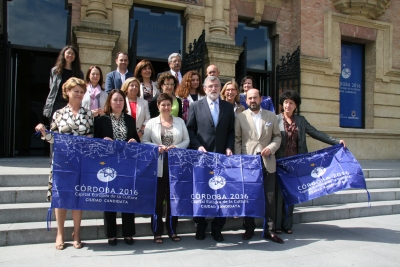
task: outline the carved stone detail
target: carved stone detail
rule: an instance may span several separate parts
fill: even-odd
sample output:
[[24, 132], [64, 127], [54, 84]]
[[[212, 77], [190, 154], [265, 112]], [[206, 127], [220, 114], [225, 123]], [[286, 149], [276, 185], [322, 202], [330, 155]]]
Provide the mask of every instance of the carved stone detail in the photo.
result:
[[88, 18], [101, 19], [107, 19], [107, 16], [106, 7], [104, 3], [104, 0], [90, 0], [88, 7], [86, 11], [86, 15]]
[[335, 7], [340, 10], [341, 13], [345, 14], [369, 19], [375, 19], [381, 15], [385, 13], [386, 9], [389, 7], [391, 0], [373, 0], [375, 1], [367, 0], [332, 0]]

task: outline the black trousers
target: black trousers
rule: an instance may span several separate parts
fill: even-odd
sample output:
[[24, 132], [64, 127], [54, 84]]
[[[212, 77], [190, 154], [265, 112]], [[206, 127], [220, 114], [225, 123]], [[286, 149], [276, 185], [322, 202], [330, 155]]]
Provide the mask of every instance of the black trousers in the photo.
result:
[[[108, 238], [112, 238], [117, 237], [117, 235], [116, 212], [104, 212], [104, 224], [105, 234]], [[135, 233], [135, 214], [133, 213], [121, 213], [122, 221], [122, 233], [123, 237], [131, 237], [136, 234]]]
[[[265, 212], [266, 216], [264, 219], [263, 232], [263, 236], [267, 232], [271, 232], [275, 230], [276, 214], [276, 195], [275, 191], [276, 179], [275, 173], [268, 173], [263, 165], [264, 188], [265, 206]], [[254, 217], [244, 217], [244, 229], [248, 231], [253, 231], [256, 227]]]
[[[221, 232], [224, 225], [226, 221], [226, 217], [215, 217], [212, 222], [211, 225], [211, 229], [212, 233], [214, 231]], [[208, 224], [206, 221], [205, 217], [195, 217], [193, 218], [198, 231], [205, 231], [208, 225]]]
[[178, 222], [178, 216], [171, 216], [170, 197], [169, 177], [168, 158], [167, 154], [164, 154], [163, 171], [163, 177], [158, 177], [155, 213], [151, 218], [151, 225], [154, 236], [161, 236], [164, 230], [163, 217], [163, 207], [164, 199], [166, 202], [166, 216], [165, 214], [167, 232], [169, 236], [177, 234], [176, 230]]
[[286, 212], [285, 204], [282, 193], [279, 183], [276, 184], [277, 200], [276, 204], [277, 206], [276, 229], [283, 229], [283, 230], [287, 229], [291, 229], [293, 225], [293, 217], [294, 205], [288, 206], [288, 210]]

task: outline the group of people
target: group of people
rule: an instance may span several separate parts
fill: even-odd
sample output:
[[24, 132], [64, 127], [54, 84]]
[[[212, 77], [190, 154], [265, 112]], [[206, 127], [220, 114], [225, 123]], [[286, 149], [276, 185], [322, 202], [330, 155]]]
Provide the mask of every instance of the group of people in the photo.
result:
[[[163, 217], [163, 206], [166, 202], [166, 222], [167, 234], [172, 241], [177, 242], [181, 240], [177, 233], [178, 218], [171, 215], [169, 189], [168, 151], [172, 148], [185, 148], [194, 149], [205, 153], [212, 152], [229, 155], [236, 154], [261, 155], [263, 163], [264, 189], [266, 208], [266, 214], [263, 232], [263, 237], [278, 243], [284, 243], [278, 235], [283, 231], [288, 234], [292, 234], [293, 207], [289, 207], [288, 215], [282, 205], [282, 196], [275, 177], [276, 166], [275, 159], [307, 152], [306, 133], [316, 139], [332, 145], [344, 142], [319, 131], [309, 124], [305, 118], [295, 113], [302, 102], [297, 92], [287, 90], [280, 97], [279, 101], [283, 112], [276, 116], [270, 97], [262, 97], [251, 76], [246, 76], [240, 84], [241, 92], [238, 85], [234, 80], [226, 82], [222, 88], [217, 66], [211, 64], [207, 69], [207, 76], [201, 85], [201, 75], [196, 71], [189, 71], [182, 76], [181, 70], [181, 56], [176, 53], [170, 55], [168, 59], [170, 70], [157, 75], [156, 82], [154, 69], [150, 61], [144, 59], [138, 63], [133, 74], [127, 70], [129, 62], [127, 53], [119, 52], [116, 57], [117, 70], [108, 73], [103, 86], [103, 75], [99, 66], [91, 66], [84, 76], [80, 68], [79, 54], [74, 46], [67, 46], [62, 49], [50, 75], [50, 91], [44, 107], [44, 116], [49, 118], [50, 126], [48, 130], [61, 133], [129, 142], [140, 142], [157, 146], [160, 157], [158, 158], [156, 204], [151, 223], [155, 243], [159, 244], [163, 243], [162, 235], [164, 230]], [[117, 245], [117, 235], [116, 212], [104, 211], [104, 227], [109, 246]], [[125, 244], [132, 245], [135, 232], [135, 215], [130, 213], [122, 213], [122, 233]], [[55, 209], [57, 224], [56, 250], [64, 250], [64, 224], [66, 217], [66, 209]], [[74, 224], [73, 241], [74, 248], [81, 249], [80, 228], [82, 211], [73, 210], [72, 215]], [[225, 241], [222, 232], [226, 217], [215, 217], [211, 223], [211, 234], [217, 242]], [[200, 241], [206, 238], [207, 222], [204, 217], [194, 217], [196, 228], [195, 238]], [[246, 232], [241, 237], [245, 240], [251, 239], [256, 227], [254, 218], [245, 216], [243, 225]], [[35, 131], [40, 131], [44, 140], [53, 143], [53, 136], [41, 122], [35, 127]], [[52, 183], [52, 172], [49, 174], [48, 201], [51, 201]]]

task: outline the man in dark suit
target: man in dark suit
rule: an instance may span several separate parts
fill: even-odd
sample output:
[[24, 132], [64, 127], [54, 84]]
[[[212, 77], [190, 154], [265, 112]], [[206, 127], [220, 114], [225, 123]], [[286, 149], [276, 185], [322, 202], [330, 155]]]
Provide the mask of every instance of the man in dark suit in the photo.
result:
[[116, 58], [116, 60], [117, 70], [111, 72], [106, 75], [105, 87], [105, 91], [108, 93], [113, 89], [119, 89], [121, 88], [124, 81], [129, 78], [133, 77], [133, 73], [129, 72], [127, 68], [129, 64], [128, 55], [127, 53], [122, 52], [118, 52]]
[[178, 53], [172, 53], [168, 58], [168, 64], [170, 68], [170, 70], [165, 72], [159, 73], [158, 72], [157, 79], [158, 82], [158, 78], [164, 73], [168, 72], [172, 74], [177, 80], [178, 78], [179, 83], [181, 83], [183, 74], [181, 72], [182, 58], [180, 54]]
[[[209, 151], [228, 155], [231, 156], [234, 146], [234, 123], [235, 117], [233, 107], [230, 103], [220, 99], [221, 84], [218, 78], [214, 76], [208, 76], [204, 82], [204, 90], [208, 96], [201, 100], [193, 102], [190, 106], [187, 127], [190, 139], [190, 148], [205, 152]], [[226, 220], [226, 217], [215, 217], [211, 224], [211, 232], [214, 240], [221, 242], [224, 240], [221, 232]], [[197, 229], [195, 238], [201, 240], [205, 239], [205, 231], [207, 227], [207, 223], [204, 217], [194, 217]]]

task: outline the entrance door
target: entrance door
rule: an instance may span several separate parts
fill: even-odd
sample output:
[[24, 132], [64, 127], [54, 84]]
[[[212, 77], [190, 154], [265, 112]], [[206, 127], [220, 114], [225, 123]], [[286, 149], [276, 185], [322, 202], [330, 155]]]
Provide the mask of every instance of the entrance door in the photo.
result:
[[22, 49], [15, 46], [11, 49], [12, 63], [12, 83], [11, 112], [11, 123], [10, 127], [13, 137], [10, 143], [10, 156], [48, 155], [49, 151], [48, 144], [35, 135], [34, 127], [39, 123], [46, 125], [50, 125], [48, 119], [43, 116], [43, 107], [49, 91], [49, 82], [50, 70], [54, 65], [59, 51], [46, 51]]
[[[132, 62], [134, 70], [137, 63], [144, 59], [150, 60], [155, 70], [155, 74], [169, 70], [168, 61], [169, 55], [173, 53], [180, 53], [182, 56], [184, 35], [184, 21], [182, 13], [172, 10], [165, 9], [157, 7], [132, 6], [130, 24], [130, 40], [129, 44], [135, 46], [136, 57], [136, 62]], [[138, 24], [136, 35], [134, 34], [135, 22], [136, 20]], [[137, 40], [132, 40], [133, 38], [137, 38]]]

